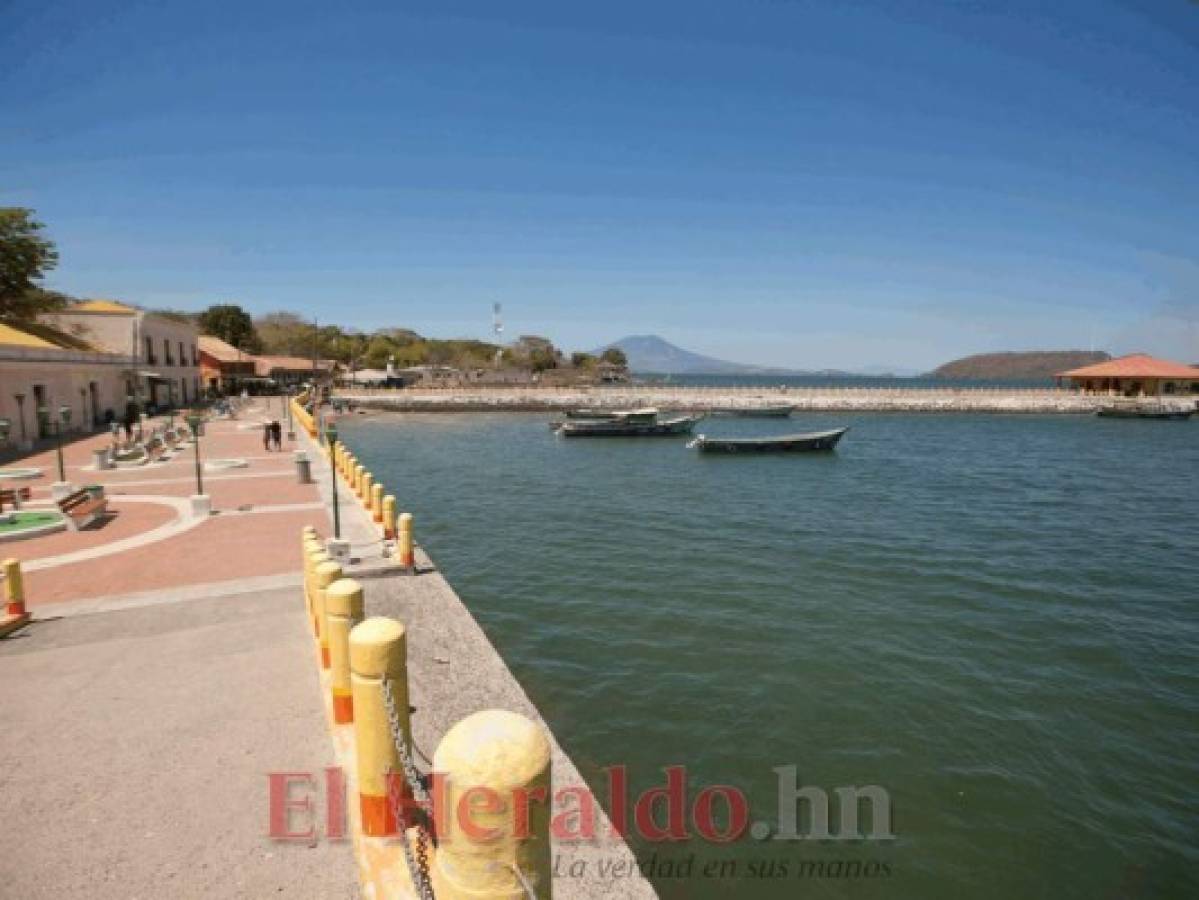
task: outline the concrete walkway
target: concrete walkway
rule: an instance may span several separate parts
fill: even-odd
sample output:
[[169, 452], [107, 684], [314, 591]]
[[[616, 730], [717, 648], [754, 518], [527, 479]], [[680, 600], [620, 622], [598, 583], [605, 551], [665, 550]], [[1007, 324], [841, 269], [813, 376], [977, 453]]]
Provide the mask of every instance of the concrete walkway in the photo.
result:
[[[268, 838], [268, 772], [320, 772], [335, 761], [312, 660], [312, 644], [298, 586], [225, 596], [140, 598], [140, 607], [111, 612], [44, 619], [0, 643], [4, 727], [0, 731], [0, 815], [5, 824], [5, 848], [0, 854], [0, 895], [17, 898], [152, 898], [264, 897], [347, 898], [359, 896], [356, 870], [348, 843], [281, 843]], [[319, 828], [324, 804], [316, 805]]]
[[[204, 458], [246, 458], [250, 467], [204, 478], [218, 516], [194, 519], [186, 497], [195, 490], [193, 450], [186, 448], [169, 461], [128, 470], [88, 471], [92, 450], [109, 442], [107, 435], [92, 435], [65, 447], [67, 477], [76, 483], [104, 483], [114, 516], [97, 527], [6, 544], [0, 554], [22, 560], [32, 624], [0, 642], [0, 755], [0, 818], [5, 824], [5, 847], [0, 853], [0, 896], [27, 898], [357, 897], [358, 879], [350, 843], [282, 843], [269, 838], [269, 772], [311, 772], [318, 778], [336, 759], [324, 712], [300, 582], [299, 533], [305, 523], [328, 528], [316, 486], [298, 484], [291, 452], [263, 454], [260, 433], [243, 427], [247, 417], [265, 417], [265, 408], [231, 421], [210, 422], [201, 446]], [[18, 464], [40, 466], [44, 476], [30, 482], [37, 502], [46, 503], [56, 466], [53, 451], [44, 451]], [[324, 803], [317, 803], [318, 829], [324, 834]], [[277, 399], [268, 412], [280, 417]]]

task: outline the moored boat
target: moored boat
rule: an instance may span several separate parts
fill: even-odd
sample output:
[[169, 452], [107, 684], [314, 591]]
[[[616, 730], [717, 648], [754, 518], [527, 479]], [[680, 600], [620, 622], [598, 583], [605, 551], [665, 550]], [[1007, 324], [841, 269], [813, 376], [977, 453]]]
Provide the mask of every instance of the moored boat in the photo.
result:
[[629, 410], [617, 410], [589, 409], [582, 409], [568, 410], [565, 414], [568, 419], [591, 420], [613, 420], [618, 419], [648, 421], [655, 421], [660, 412], [655, 408], [644, 408]]
[[710, 438], [700, 433], [688, 446], [696, 448], [702, 452], [711, 452], [731, 454], [741, 453], [792, 452], [832, 451], [848, 429], [849, 426], [828, 431], [752, 438]]
[[703, 416], [681, 416], [670, 419], [659, 419], [655, 416], [652, 420], [622, 417], [614, 419], [568, 421], [558, 424], [557, 433], [564, 437], [644, 437], [682, 435], [689, 434]]
[[1116, 402], [1100, 407], [1097, 411], [1098, 417], [1113, 418], [1128, 418], [1178, 420], [1184, 420], [1190, 418], [1195, 412], [1194, 406], [1187, 406], [1156, 402], [1137, 401], [1132, 403], [1122, 402]]
[[782, 418], [791, 416], [795, 408], [790, 404], [769, 405], [738, 407], [720, 407], [711, 409], [710, 414], [714, 416], [727, 417], [756, 418]]

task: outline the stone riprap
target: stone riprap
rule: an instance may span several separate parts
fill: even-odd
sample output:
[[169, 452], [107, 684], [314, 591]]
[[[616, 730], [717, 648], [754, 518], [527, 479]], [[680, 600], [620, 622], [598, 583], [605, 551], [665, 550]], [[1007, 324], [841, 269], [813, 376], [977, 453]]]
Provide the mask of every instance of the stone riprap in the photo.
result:
[[1093, 414], [1106, 398], [1063, 390], [1036, 388], [912, 388], [720, 387], [620, 386], [600, 388], [482, 388], [371, 390], [340, 391], [338, 397], [352, 400], [364, 408], [397, 411], [560, 411], [577, 408], [620, 409], [648, 406], [674, 410], [750, 409], [761, 406], [791, 404], [797, 411], [962, 412], [1044, 414]]

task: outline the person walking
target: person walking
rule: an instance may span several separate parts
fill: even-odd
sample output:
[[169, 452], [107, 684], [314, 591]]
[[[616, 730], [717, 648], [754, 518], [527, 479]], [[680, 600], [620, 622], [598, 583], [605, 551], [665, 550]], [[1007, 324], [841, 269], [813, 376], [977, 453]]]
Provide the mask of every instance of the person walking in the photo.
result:
[[275, 420], [270, 423], [270, 432], [271, 440], [274, 445], [275, 450], [281, 452], [282, 448], [281, 442], [282, 438], [281, 422]]
[[263, 443], [264, 451], [270, 452], [271, 448], [272, 432], [272, 423], [268, 422], [263, 422]]
[[140, 418], [138, 406], [135, 402], [131, 401], [127, 403], [122, 423], [125, 434], [126, 444], [132, 443], [133, 425], [138, 422]]

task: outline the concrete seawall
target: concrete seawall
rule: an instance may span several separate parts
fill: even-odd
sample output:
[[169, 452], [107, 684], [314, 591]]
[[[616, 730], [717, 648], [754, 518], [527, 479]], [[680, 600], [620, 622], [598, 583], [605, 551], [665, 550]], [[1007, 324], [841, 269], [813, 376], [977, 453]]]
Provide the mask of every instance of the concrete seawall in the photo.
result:
[[[412, 738], [425, 767], [447, 731], [469, 714], [485, 709], [503, 709], [521, 714], [543, 726], [551, 744], [552, 796], [564, 788], [588, 788], [581, 775], [473, 616], [424, 551], [416, 548], [416, 575], [401, 574], [393, 559], [383, 557], [379, 529], [339, 477], [339, 503], [343, 537], [350, 542], [353, 563], [345, 568], [345, 574], [364, 585], [367, 616], [387, 616], [403, 622], [408, 634], [407, 668], [410, 691]], [[556, 900], [583, 900], [587, 898], [653, 898], [657, 894], [637, 869], [635, 858], [623, 838], [611, 837], [611, 825], [597, 797], [596, 841], [567, 843], [553, 839], [554, 875], [553, 894]], [[299, 437], [309, 449], [320, 494], [327, 505], [332, 503], [331, 468], [305, 433]], [[400, 510], [405, 508], [405, 496], [397, 490]], [[416, 536], [419, 544], [420, 522], [416, 522]], [[552, 815], [562, 811], [551, 805]]]
[[758, 406], [790, 404], [799, 412], [851, 411], [1046, 414], [1093, 414], [1106, 398], [1061, 390], [1034, 388], [809, 388], [620, 386], [599, 388], [477, 388], [380, 390], [342, 390], [337, 396], [352, 399], [365, 408], [395, 411], [493, 412], [498, 411], [560, 411], [576, 408], [625, 409], [642, 405], [667, 409], [705, 411], [720, 408], [751, 408]]

